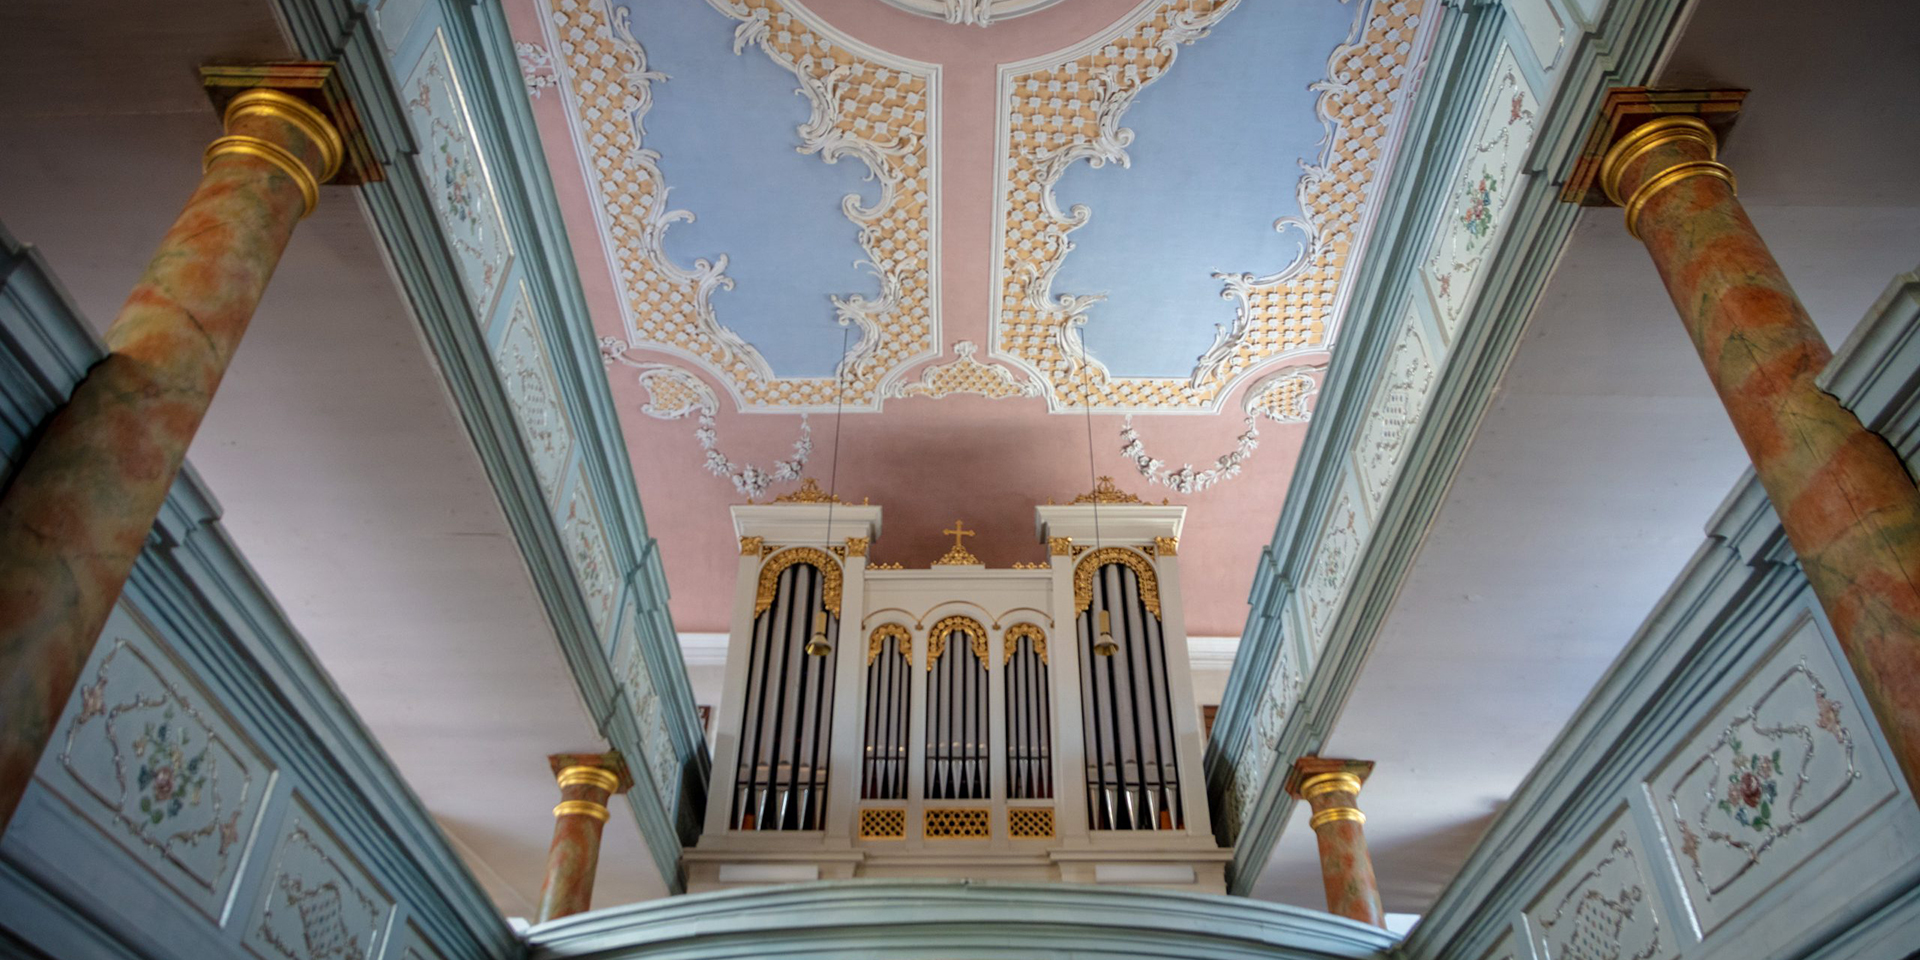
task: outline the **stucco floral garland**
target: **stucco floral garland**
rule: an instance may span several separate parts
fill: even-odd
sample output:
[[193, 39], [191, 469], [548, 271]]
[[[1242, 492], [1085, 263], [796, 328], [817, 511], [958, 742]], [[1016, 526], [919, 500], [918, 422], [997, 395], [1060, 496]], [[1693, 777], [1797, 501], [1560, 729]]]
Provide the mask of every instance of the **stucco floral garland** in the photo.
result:
[[604, 365], [616, 362], [640, 371], [636, 379], [649, 393], [649, 401], [641, 411], [658, 420], [678, 420], [695, 413], [697, 425], [694, 436], [705, 452], [704, 467], [713, 475], [729, 479], [737, 491], [754, 500], [762, 496], [773, 482], [798, 480], [812, 452], [810, 423], [806, 414], [801, 414], [800, 434], [793, 444], [793, 457], [775, 461], [769, 470], [749, 464], [736, 464], [719, 450], [715, 415], [719, 404], [713, 392], [703, 381], [686, 371], [665, 363], [637, 361], [627, 356], [629, 345], [618, 338], [602, 337], [599, 342]]
[[1258, 443], [1258, 432], [1254, 417], [1248, 416], [1245, 421], [1247, 429], [1238, 439], [1235, 449], [1217, 458], [1213, 466], [1199, 471], [1190, 464], [1185, 464], [1179, 469], [1171, 472], [1164, 470], [1165, 462], [1149, 455], [1134, 429], [1130, 414], [1123, 422], [1121, 437], [1123, 441], [1122, 454], [1133, 461], [1139, 474], [1152, 483], [1164, 486], [1182, 494], [1197, 493], [1238, 475], [1244, 462], [1250, 459]]

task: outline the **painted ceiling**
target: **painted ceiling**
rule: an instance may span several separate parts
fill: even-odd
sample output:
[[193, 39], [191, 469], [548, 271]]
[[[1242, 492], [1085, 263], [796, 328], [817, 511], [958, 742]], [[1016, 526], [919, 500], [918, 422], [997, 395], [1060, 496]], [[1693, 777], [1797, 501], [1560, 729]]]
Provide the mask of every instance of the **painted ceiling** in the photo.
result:
[[1101, 474], [1144, 498], [1190, 505], [1181, 554], [1210, 572], [1188, 582], [1189, 633], [1232, 636], [1241, 628], [1253, 561], [1271, 536], [1384, 181], [1432, 12], [1412, 0], [594, 0], [512, 0], [508, 13], [650, 524], [666, 558], [677, 626], [693, 632], [725, 630], [737, 555], [727, 505], [789, 493], [802, 476], [887, 509], [875, 561], [927, 565], [946, 548], [940, 530], [959, 516], [983, 534], [969, 546], [991, 566], [1044, 559], [1033, 535], [1031, 506], [1087, 491]]

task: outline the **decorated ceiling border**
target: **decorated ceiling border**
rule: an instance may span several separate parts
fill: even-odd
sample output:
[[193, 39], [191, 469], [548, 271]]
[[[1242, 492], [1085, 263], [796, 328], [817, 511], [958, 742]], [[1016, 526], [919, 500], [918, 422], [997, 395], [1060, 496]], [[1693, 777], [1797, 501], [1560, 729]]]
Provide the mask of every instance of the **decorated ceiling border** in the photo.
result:
[[1373, 214], [1372, 196], [1394, 149], [1402, 90], [1423, 41], [1421, 2], [1369, 0], [1357, 10], [1355, 31], [1329, 57], [1326, 79], [1316, 85], [1316, 112], [1327, 131], [1320, 161], [1306, 166], [1296, 187], [1302, 216], [1275, 223], [1303, 236], [1299, 256], [1268, 275], [1215, 273], [1237, 312], [1187, 378], [1117, 378], [1086, 352], [1080, 331], [1101, 294], [1056, 294], [1052, 283], [1074, 246], [1068, 236], [1095, 215], [1084, 204], [1062, 211], [1053, 189], [1073, 163], [1126, 165], [1134, 133], [1121, 122], [1138, 93], [1173, 67], [1179, 47], [1196, 42], [1239, 6], [1240, 0], [1148, 0], [1113, 28], [1064, 51], [1001, 67], [999, 102], [1009, 105], [997, 121], [997, 243], [989, 354], [1026, 368], [1045, 384], [1049, 408], [1057, 412], [1089, 403], [1104, 411], [1134, 413], [1217, 412], [1238, 383], [1279, 359], [1326, 352], [1345, 299], [1344, 279]]
[[753, 46], [795, 77], [812, 113], [797, 130], [798, 150], [832, 164], [849, 157], [860, 162], [882, 191], [870, 207], [855, 193], [842, 198], [842, 212], [854, 229], [881, 291], [876, 299], [857, 294], [832, 298], [833, 319], [859, 333], [835, 377], [779, 377], [755, 348], [721, 322], [711, 301], [714, 291], [732, 286], [725, 255], [682, 267], [666, 255], [662, 245], [666, 229], [695, 215], [669, 206], [670, 189], [659, 171], [660, 152], [645, 145], [644, 119], [652, 103], [652, 84], [666, 77], [648, 68], [645, 47], [632, 34], [625, 13], [606, 0], [544, 0], [544, 27], [568, 106], [568, 122], [594, 204], [597, 226], [617, 283], [628, 349], [680, 356], [712, 374], [742, 410], [819, 411], [833, 408], [840, 389], [850, 410], [877, 410], [884, 387], [911, 365], [937, 355], [939, 339], [937, 273], [937, 150], [939, 67], [882, 53], [834, 29], [795, 0], [707, 0], [710, 6], [735, 22], [734, 53]]

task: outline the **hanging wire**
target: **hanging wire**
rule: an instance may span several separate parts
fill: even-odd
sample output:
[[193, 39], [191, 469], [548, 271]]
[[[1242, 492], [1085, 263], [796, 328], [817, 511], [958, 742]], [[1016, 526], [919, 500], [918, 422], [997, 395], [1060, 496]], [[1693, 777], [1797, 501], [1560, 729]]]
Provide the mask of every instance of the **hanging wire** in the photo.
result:
[[835, 505], [837, 501], [837, 474], [838, 452], [844, 401], [844, 374], [850, 329], [843, 324], [840, 358], [836, 366], [835, 378], [836, 384], [836, 402], [833, 445], [830, 461], [830, 473], [828, 489], [828, 500], [829, 506], [825, 538], [831, 552], [832, 528], [831, 524]]
[[[1085, 418], [1089, 459], [1089, 470], [1093, 507], [1093, 517], [1095, 532], [1094, 549], [1099, 549], [1101, 542], [1101, 538], [1098, 511], [1100, 500], [1095, 453], [1090, 396], [1091, 370], [1084, 324], [1081, 338], [1082, 358], [1082, 399]], [[1072, 322], [1068, 319], [1062, 322]]]

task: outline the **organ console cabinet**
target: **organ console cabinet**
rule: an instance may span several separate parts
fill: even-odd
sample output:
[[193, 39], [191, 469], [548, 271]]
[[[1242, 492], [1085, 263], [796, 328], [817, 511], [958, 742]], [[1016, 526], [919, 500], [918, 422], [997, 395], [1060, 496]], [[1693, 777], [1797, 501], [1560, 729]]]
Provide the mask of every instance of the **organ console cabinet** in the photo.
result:
[[964, 549], [965, 525], [951, 529], [956, 546], [938, 563], [924, 569], [874, 568], [866, 555], [881, 533], [881, 507], [832, 501], [809, 486], [791, 501], [733, 507], [741, 551], [704, 834], [684, 855], [689, 890], [848, 877], [933, 877], [1133, 884], [1222, 893], [1227, 852], [1214, 845], [1200, 766], [1204, 742], [1190, 677], [1177, 548], [1185, 507], [1145, 504], [1104, 484], [1072, 504], [1035, 508], [1036, 534], [1047, 545], [1048, 563], [988, 570]]

